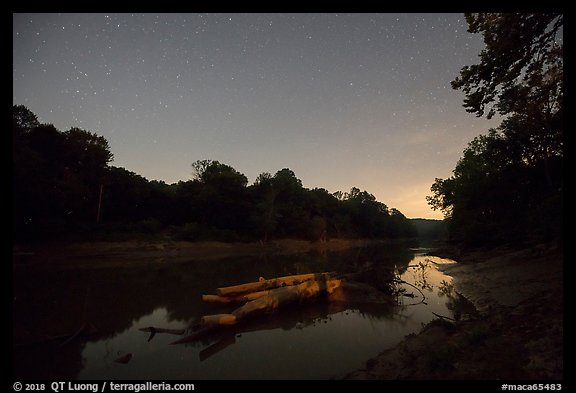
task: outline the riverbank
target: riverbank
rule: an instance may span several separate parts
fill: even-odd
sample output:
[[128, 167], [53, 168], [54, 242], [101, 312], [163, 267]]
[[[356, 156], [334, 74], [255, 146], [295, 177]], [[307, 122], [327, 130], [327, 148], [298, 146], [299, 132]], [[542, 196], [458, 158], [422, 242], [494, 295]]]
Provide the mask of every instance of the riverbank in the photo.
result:
[[454, 380], [458, 379], [553, 380], [563, 379], [563, 251], [552, 245], [540, 245], [521, 250], [506, 248], [469, 252], [459, 255], [441, 255], [455, 259], [460, 263], [441, 267], [444, 272], [452, 276], [455, 290], [473, 303], [479, 312], [478, 316], [470, 320], [454, 321], [439, 319], [425, 325], [419, 334], [407, 336], [400, 344], [367, 361], [365, 368], [348, 374], [345, 379], [431, 379]]
[[56, 242], [33, 245], [14, 245], [13, 250], [13, 266], [49, 266], [55, 268], [116, 267], [165, 263], [176, 263], [195, 260], [215, 260], [236, 257], [265, 256], [302, 254], [312, 252], [335, 252], [355, 248], [388, 243], [390, 241], [358, 239], [332, 239], [322, 242], [312, 242], [304, 240], [283, 239], [266, 242], [232, 243], [214, 241], [192, 242], [164, 239], [149, 241], [137, 240], [131, 241], [109, 242], [76, 242], [72, 243]]

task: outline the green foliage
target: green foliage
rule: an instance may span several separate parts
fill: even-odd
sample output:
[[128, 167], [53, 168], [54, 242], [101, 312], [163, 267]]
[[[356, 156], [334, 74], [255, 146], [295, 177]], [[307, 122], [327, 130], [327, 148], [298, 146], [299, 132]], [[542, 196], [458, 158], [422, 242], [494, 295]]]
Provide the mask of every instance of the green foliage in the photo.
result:
[[483, 34], [486, 47], [480, 54], [480, 64], [465, 67], [451, 85], [456, 89], [462, 89], [466, 95], [464, 106], [466, 110], [489, 118], [498, 113], [506, 116], [499, 127], [477, 137], [469, 143], [450, 178], [436, 180], [431, 188], [432, 195], [426, 198], [434, 209], [441, 210], [447, 218], [452, 239], [472, 245], [539, 240], [559, 239], [562, 215], [563, 163], [563, 53], [561, 41], [563, 16], [559, 14], [468, 14], [467, 19], [470, 32]]

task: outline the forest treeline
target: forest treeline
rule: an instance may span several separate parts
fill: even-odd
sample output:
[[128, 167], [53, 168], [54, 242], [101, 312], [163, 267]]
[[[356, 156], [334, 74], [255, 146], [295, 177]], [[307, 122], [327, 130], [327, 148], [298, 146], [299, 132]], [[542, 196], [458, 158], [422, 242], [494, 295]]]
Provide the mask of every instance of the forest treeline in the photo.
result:
[[476, 138], [469, 143], [450, 178], [436, 180], [431, 189], [433, 194], [428, 197], [429, 205], [444, 212], [448, 225], [450, 238], [455, 242], [468, 245], [477, 245], [562, 240], [563, 192], [563, 15], [558, 13], [521, 14], [517, 13], [466, 14], [469, 32], [483, 35], [485, 47], [480, 54], [480, 63], [464, 67], [459, 75], [452, 83], [452, 87], [465, 92], [464, 107], [468, 112], [489, 118], [497, 114], [503, 118], [500, 126]]
[[380, 202], [370, 193], [353, 187], [349, 192], [331, 193], [322, 188], [306, 189], [292, 170], [285, 168], [273, 174], [263, 173], [249, 186], [247, 177], [230, 166], [214, 160], [198, 160], [192, 164], [193, 179], [172, 184], [147, 179], [126, 169], [109, 165], [113, 158], [108, 141], [95, 133], [76, 128], [63, 132], [48, 124], [40, 124], [35, 114], [23, 105], [13, 105], [13, 228], [15, 241], [40, 240], [74, 236], [79, 237], [109, 236], [115, 238], [125, 235], [162, 233], [181, 240], [265, 241], [277, 238], [292, 238], [316, 241], [331, 238], [379, 238], [396, 239], [416, 236], [416, 228], [401, 212]]

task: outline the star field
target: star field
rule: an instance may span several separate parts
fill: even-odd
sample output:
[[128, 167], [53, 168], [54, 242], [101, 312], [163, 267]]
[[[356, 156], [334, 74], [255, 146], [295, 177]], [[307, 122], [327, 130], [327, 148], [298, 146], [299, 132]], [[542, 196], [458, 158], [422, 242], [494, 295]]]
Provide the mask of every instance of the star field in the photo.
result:
[[483, 44], [480, 36], [469, 34], [463, 14], [13, 14], [13, 103], [26, 105], [43, 122], [52, 124], [63, 131], [75, 126], [106, 136], [116, 159], [113, 163], [146, 177], [171, 183], [192, 178], [191, 163], [199, 159], [213, 159], [229, 165], [248, 176], [251, 183], [261, 172], [275, 172], [286, 167], [293, 170], [307, 188], [321, 187], [331, 191], [347, 191], [353, 186], [369, 191], [390, 207], [395, 207], [409, 217], [441, 218], [439, 213], [431, 211], [424, 200], [435, 177], [448, 177], [469, 141], [498, 123], [476, 118], [462, 107], [462, 94], [449, 87], [463, 65], [476, 63]]

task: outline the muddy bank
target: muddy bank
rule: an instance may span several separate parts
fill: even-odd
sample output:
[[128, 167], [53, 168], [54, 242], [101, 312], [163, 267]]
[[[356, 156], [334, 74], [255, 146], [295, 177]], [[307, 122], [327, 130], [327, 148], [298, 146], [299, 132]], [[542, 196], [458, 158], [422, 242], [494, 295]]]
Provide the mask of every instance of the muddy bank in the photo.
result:
[[467, 320], [457, 321], [438, 319], [425, 326], [419, 334], [407, 336], [401, 343], [368, 361], [365, 368], [348, 374], [346, 379], [501, 379], [546, 380], [563, 378], [563, 293], [562, 289], [563, 261], [562, 251], [550, 245], [540, 245], [527, 250], [502, 249], [471, 252], [455, 257], [461, 263], [441, 267], [446, 273], [454, 277], [454, 288], [473, 303], [479, 311], [478, 315]]
[[131, 266], [164, 263], [175, 263], [196, 260], [214, 260], [235, 257], [239, 257], [267, 255], [287, 255], [314, 252], [324, 252], [341, 251], [353, 248], [385, 243], [385, 241], [352, 239], [331, 239], [324, 242], [312, 242], [303, 240], [283, 239], [263, 243], [259, 242], [247, 243], [229, 243], [213, 241], [193, 242], [167, 240], [147, 241], [93, 242], [64, 243], [60, 242], [41, 244], [32, 246], [18, 245], [13, 246], [13, 262], [16, 267], [33, 265], [37, 267], [44, 266], [63, 268], [81, 268], [85, 266], [90, 268]]

